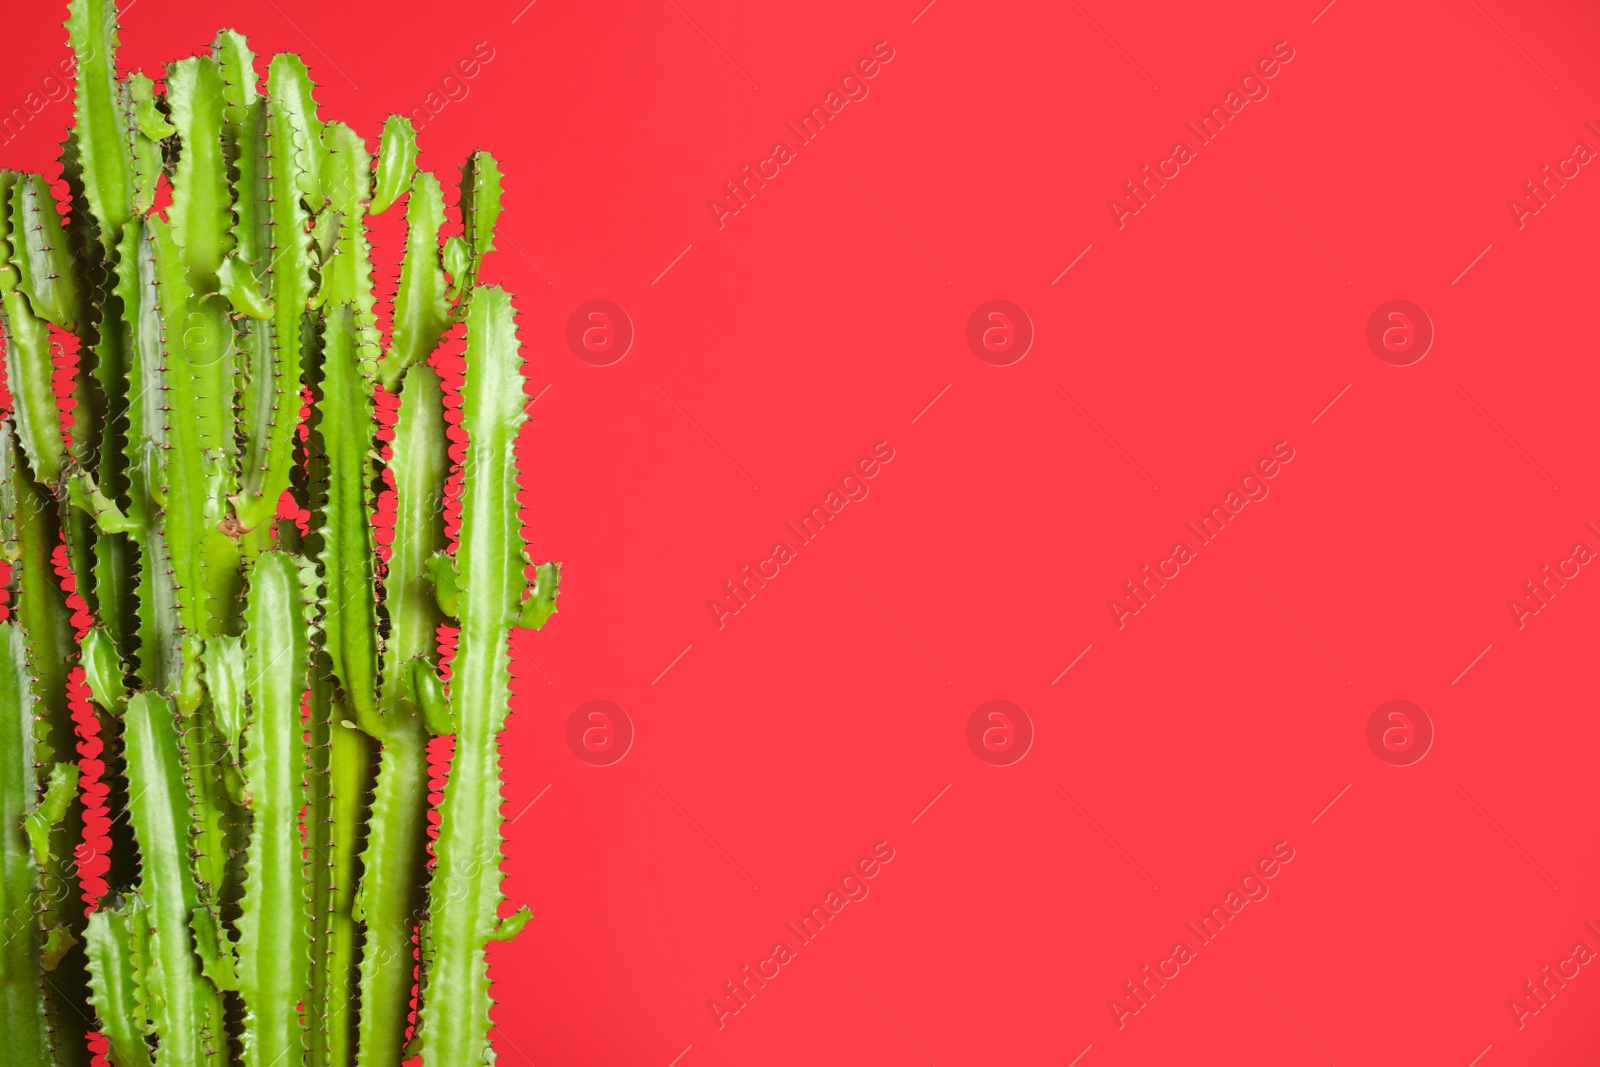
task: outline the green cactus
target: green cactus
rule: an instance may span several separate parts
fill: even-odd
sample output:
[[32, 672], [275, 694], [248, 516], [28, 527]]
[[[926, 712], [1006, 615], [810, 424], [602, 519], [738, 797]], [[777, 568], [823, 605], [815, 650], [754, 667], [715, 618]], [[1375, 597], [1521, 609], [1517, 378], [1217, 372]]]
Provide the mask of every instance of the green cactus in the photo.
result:
[[[75, 122], [61, 153], [61, 182], [0, 169], [0, 329], [11, 408], [0, 422], [0, 1039], [0, 1067], [87, 1064], [94, 1030], [115, 1067], [391, 1067], [416, 1050], [429, 1067], [492, 1063], [486, 946], [521, 929], [528, 909], [501, 918], [499, 736], [509, 708], [511, 627], [541, 628], [555, 608], [560, 566], [530, 567], [521, 542], [514, 447], [526, 404], [511, 296], [479, 281], [500, 211], [501, 171], [480, 151], [464, 162], [455, 210], [436, 175], [418, 169], [416, 132], [398, 115], [385, 123], [375, 159], [352, 128], [320, 118], [308, 69], [296, 55], [272, 56], [264, 83], [244, 37], [225, 29], [210, 50], [149, 73], [119, 71], [113, 0], [70, 0], [67, 30], [78, 59]], [[84, 831], [71, 692], [80, 675], [101, 722], [112, 811], [110, 892], [85, 916], [72, 854]], [[454, 545], [445, 528], [445, 485], [452, 472], [442, 383], [429, 361], [454, 330], [465, 334], [460, 523]], [[366, 219], [405, 200], [406, 245], [392, 308], [377, 302]], [[428, 862], [428, 741], [455, 735], [431, 873]], [[77, 351], [71, 419], [63, 420], [52, 379], [58, 346]], [[445, 686], [437, 633], [447, 618], [461, 629]], [[374, 521], [387, 500], [395, 521], [386, 556]], [[286, 500], [312, 517], [305, 531], [279, 517]]]

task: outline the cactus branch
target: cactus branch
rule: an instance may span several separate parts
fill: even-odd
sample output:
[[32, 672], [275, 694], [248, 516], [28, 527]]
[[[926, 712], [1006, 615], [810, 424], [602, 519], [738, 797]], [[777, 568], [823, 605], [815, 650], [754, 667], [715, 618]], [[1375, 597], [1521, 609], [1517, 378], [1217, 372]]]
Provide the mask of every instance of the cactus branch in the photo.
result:
[[413, 179], [406, 214], [407, 242], [395, 299], [391, 346], [379, 367], [379, 377], [386, 388], [394, 390], [408, 367], [427, 358], [437, 345], [447, 325], [449, 312], [448, 287], [440, 257], [438, 235], [444, 220], [444, 205], [442, 191], [436, 176], [420, 170]]
[[88, 922], [87, 939], [93, 1003], [108, 1045], [109, 1058], [114, 1067], [151, 1067], [152, 1062], [144, 1034], [147, 1025], [140, 987], [143, 983], [142, 963], [149, 953], [149, 934], [140, 897], [134, 896], [91, 914]]
[[33, 683], [28, 673], [25, 633], [19, 624], [9, 621], [0, 624], [0, 922], [4, 923], [0, 946], [0, 1029], [6, 1036], [0, 1043], [0, 1064], [4, 1067], [32, 1067], [49, 1062], [40, 935], [35, 919], [40, 870], [23, 828], [37, 796], [33, 750]]
[[447, 467], [443, 396], [437, 376], [427, 366], [415, 366], [405, 376], [389, 466], [395, 486], [395, 536], [384, 586], [390, 626], [384, 650], [382, 702], [383, 744], [371, 813], [369, 838], [362, 859], [364, 873], [358, 905], [367, 927], [360, 974], [361, 1011], [359, 1067], [382, 1067], [400, 1061], [412, 981], [412, 943], [416, 919], [423, 906], [428, 778], [426, 726], [407, 685], [406, 666], [419, 656], [424, 666], [436, 658], [436, 630], [442, 619], [426, 575], [427, 559], [445, 545], [442, 499]]
[[458, 553], [460, 635], [452, 670], [450, 711], [457, 742], [441, 806], [436, 869], [430, 889], [430, 931], [437, 960], [427, 976], [421, 1013], [423, 1063], [430, 1067], [484, 1062], [489, 1055], [490, 1001], [485, 945], [496, 931], [500, 900], [500, 786], [498, 736], [507, 715], [510, 690], [508, 634], [520, 615], [528, 561], [521, 544], [514, 448], [526, 401], [509, 294], [489, 287], [472, 295], [469, 309], [462, 425], [467, 434]]
[[128, 144], [125, 109], [117, 82], [115, 58], [117, 47], [115, 0], [70, 0], [67, 27], [77, 62], [75, 125], [84, 158], [84, 183], [89, 208], [98, 222], [101, 238], [109, 248], [117, 243], [133, 212], [133, 178], [127, 154]]
[[245, 633], [250, 716], [244, 739], [246, 801], [253, 819], [240, 919], [238, 984], [245, 1004], [244, 1061], [248, 1067], [273, 1067], [288, 1058], [296, 1063], [303, 1045], [298, 1009], [309, 991], [310, 932], [306, 880], [300, 856], [298, 819], [306, 797], [306, 744], [302, 736], [301, 701], [307, 675], [309, 630], [307, 600], [300, 565], [287, 553], [269, 550], [258, 557], [251, 568]]
[[141, 896], [152, 905], [148, 989], [154, 993], [150, 1006], [153, 1031], [158, 1041], [157, 1062], [164, 1067], [196, 1067], [211, 1062], [210, 1050], [219, 1047], [225, 1039], [221, 996], [201, 972], [191, 929], [191, 916], [198, 903], [198, 888], [188, 860], [193, 816], [185, 783], [176, 715], [170, 701], [158, 693], [142, 690], [127, 702], [125, 719], [128, 774], [139, 787], [130, 802], [131, 819], [139, 842], [142, 862]]

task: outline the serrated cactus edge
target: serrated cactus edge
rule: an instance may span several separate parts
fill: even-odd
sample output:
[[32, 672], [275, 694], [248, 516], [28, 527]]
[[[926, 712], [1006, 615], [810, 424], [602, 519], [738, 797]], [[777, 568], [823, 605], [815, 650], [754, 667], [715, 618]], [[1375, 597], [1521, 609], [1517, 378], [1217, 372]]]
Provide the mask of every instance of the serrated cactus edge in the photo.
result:
[[[430, 1067], [493, 1063], [487, 947], [526, 924], [526, 907], [502, 918], [500, 737], [509, 711], [511, 628], [541, 628], [555, 607], [560, 565], [532, 567], [522, 544], [515, 448], [527, 405], [512, 296], [479, 280], [501, 208], [502, 172], [487, 151], [464, 160], [454, 206], [437, 176], [421, 169], [410, 120], [392, 115], [373, 151], [353, 128], [321, 117], [308, 67], [292, 53], [259, 62], [240, 33], [221, 30], [208, 50], [153, 71], [122, 70], [113, 0], [70, 0], [66, 27], [78, 70], [73, 126], [63, 146], [59, 179], [0, 169], [0, 332], [10, 404], [0, 431], [0, 1067], [87, 1067], [96, 1048], [116, 1067], [395, 1067], [415, 1053]], [[71, 699], [81, 679], [102, 721], [113, 861], [106, 894], [84, 914], [74, 860], [84, 821]], [[460, 524], [447, 531], [445, 489], [454, 471], [436, 352], [462, 334]], [[367, 218], [403, 204], [406, 239], [391, 305], [377, 300]], [[455, 736], [430, 867], [428, 741]], [[70, 420], [55, 396], [53, 354], [76, 351]], [[441, 625], [460, 629], [448, 673], [442, 669]], [[378, 515], [392, 512], [394, 537], [382, 551]]]

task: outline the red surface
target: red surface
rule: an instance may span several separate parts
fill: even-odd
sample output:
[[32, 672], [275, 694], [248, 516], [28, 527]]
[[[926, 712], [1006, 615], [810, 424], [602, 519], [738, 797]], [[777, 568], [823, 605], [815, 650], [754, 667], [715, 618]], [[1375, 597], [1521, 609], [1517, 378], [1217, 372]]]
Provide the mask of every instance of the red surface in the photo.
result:
[[[1582, 541], [1600, 550], [1593, 317], [1600, 179], [1588, 165], [1521, 227], [1507, 201], [1583, 142], [1600, 150], [1600, 15], [1583, 3], [1388, 3], [1066, 5], [909, 4], [501, 3], [452, 7], [395, 0], [376, 17], [306, 0], [243, 0], [228, 18], [259, 47], [305, 51], [325, 110], [374, 135], [387, 111], [415, 109], [481, 41], [494, 55], [422, 131], [426, 163], [445, 172], [480, 145], [504, 162], [508, 205], [490, 275], [518, 293], [535, 402], [526, 473], [535, 557], [565, 560], [562, 614], [526, 640], [507, 745], [508, 895], [537, 918], [494, 957], [501, 1052], [508, 1064], [988, 1063], [1115, 1064], [1589, 1064], [1600, 1049], [1600, 970], [1568, 961], [1578, 941], [1600, 951], [1594, 654], [1600, 583], [1585, 565], [1522, 629], [1507, 602]], [[1106, 204], [1284, 40], [1294, 59], [1123, 228]], [[1123, 628], [1106, 605], [1282, 441], [1295, 458]], [[881, 441], [894, 450], [868, 488], [720, 629], [710, 604]], [[0, 105], [16, 106], [66, 52], [54, 4], [9, 11], [0, 53]], [[124, 37], [128, 62], [148, 66], [204, 46], [216, 25], [210, 4], [136, 0]], [[1420, 363], [1391, 367], [1366, 346], [1368, 315], [1393, 298], [1424, 307], [1437, 335]], [[992, 367], [966, 347], [967, 317], [992, 298], [1024, 307], [1036, 336], [1020, 363]], [[621, 362], [596, 368], [568, 350], [567, 316], [596, 298], [626, 308], [636, 336]], [[968, 716], [992, 698], [1026, 708], [1035, 737], [1020, 763], [988, 766], [967, 747]], [[1368, 717], [1394, 698], [1422, 706], [1436, 734], [1421, 762], [1391, 767], [1367, 747]], [[568, 716], [591, 699], [624, 707], [635, 737], [620, 762], [589, 766], [568, 746]], [[787, 930], [881, 841], [894, 856], [811, 945]], [[786, 130], [884, 40], [894, 56], [811, 145]], [[1188, 930], [1276, 846], [1294, 855], [1210, 945]], [[707, 202], [783, 138], [796, 154], [721, 230]], [[1183, 939], [1196, 954], [1121, 1030], [1108, 1002]], [[782, 939], [796, 954], [721, 1030], [708, 1003]], [[43, 166], [71, 111], [57, 102], [0, 150], [5, 165]], [[1578, 971], [1521, 1029], [1509, 1004], [1547, 966]]]

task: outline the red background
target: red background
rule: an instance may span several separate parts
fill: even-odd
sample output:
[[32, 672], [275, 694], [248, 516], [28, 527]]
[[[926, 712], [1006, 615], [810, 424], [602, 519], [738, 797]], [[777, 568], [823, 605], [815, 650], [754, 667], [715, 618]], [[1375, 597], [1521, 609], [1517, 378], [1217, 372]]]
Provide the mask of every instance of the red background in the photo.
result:
[[[495, 56], [422, 131], [424, 163], [449, 176], [471, 148], [491, 148], [506, 169], [506, 212], [489, 275], [517, 293], [535, 403], [525, 473], [536, 558], [565, 561], [562, 611], [542, 634], [519, 636], [518, 695], [506, 741], [507, 895], [536, 913], [515, 943], [494, 949], [499, 1049], [508, 1064], [1040, 1063], [1519, 1064], [1590, 1064], [1600, 1047], [1600, 973], [1588, 966], [1520, 1030], [1507, 1002], [1600, 925], [1594, 658], [1600, 579], [1585, 570], [1520, 631], [1506, 602], [1600, 523], [1592, 427], [1600, 176], [1584, 170], [1520, 231], [1506, 202], [1581, 139], [1600, 149], [1600, 13], [1577, 1], [1189, 5], [902, 3], [732, 4], [715, 0], [359, 5], [243, 0], [226, 16], [258, 49], [302, 51], [320, 82], [323, 111], [375, 137], [385, 113], [414, 110], [481, 41]], [[1280, 440], [1296, 449], [1270, 490], [1120, 632], [1106, 604]], [[882, 40], [895, 50], [870, 89], [720, 231], [706, 203]], [[1281, 840], [1296, 849], [1270, 890], [1120, 1030], [1107, 1004]], [[881, 440], [896, 453], [857, 502], [720, 631], [708, 603]], [[721, 1030], [707, 1004], [880, 840], [896, 850], [871, 887]], [[1225, 132], [1119, 232], [1106, 203], [1283, 40], [1296, 55]], [[64, 4], [13, 6], [0, 47], [0, 105], [11, 109], [65, 56]], [[218, 24], [213, 4], [135, 0], [123, 35], [125, 64], [148, 68], [206, 46]], [[1368, 315], [1393, 297], [1420, 303], [1438, 332], [1427, 358], [1405, 369], [1380, 363], [1363, 340]], [[972, 309], [997, 297], [1025, 307], [1037, 332], [1031, 352], [1009, 368], [980, 363], [963, 340]], [[567, 349], [567, 316], [595, 297], [625, 307], [638, 334], [626, 359], [598, 369]], [[966, 747], [967, 716], [994, 697], [1025, 707], [1037, 737], [1021, 763], [992, 768]], [[1386, 766], [1364, 740], [1372, 709], [1399, 697], [1423, 706], [1438, 736], [1420, 764]], [[586, 766], [566, 745], [567, 716], [591, 698], [622, 705], [638, 736], [615, 766]], [[71, 114], [52, 103], [0, 151], [4, 166], [46, 167]]]

